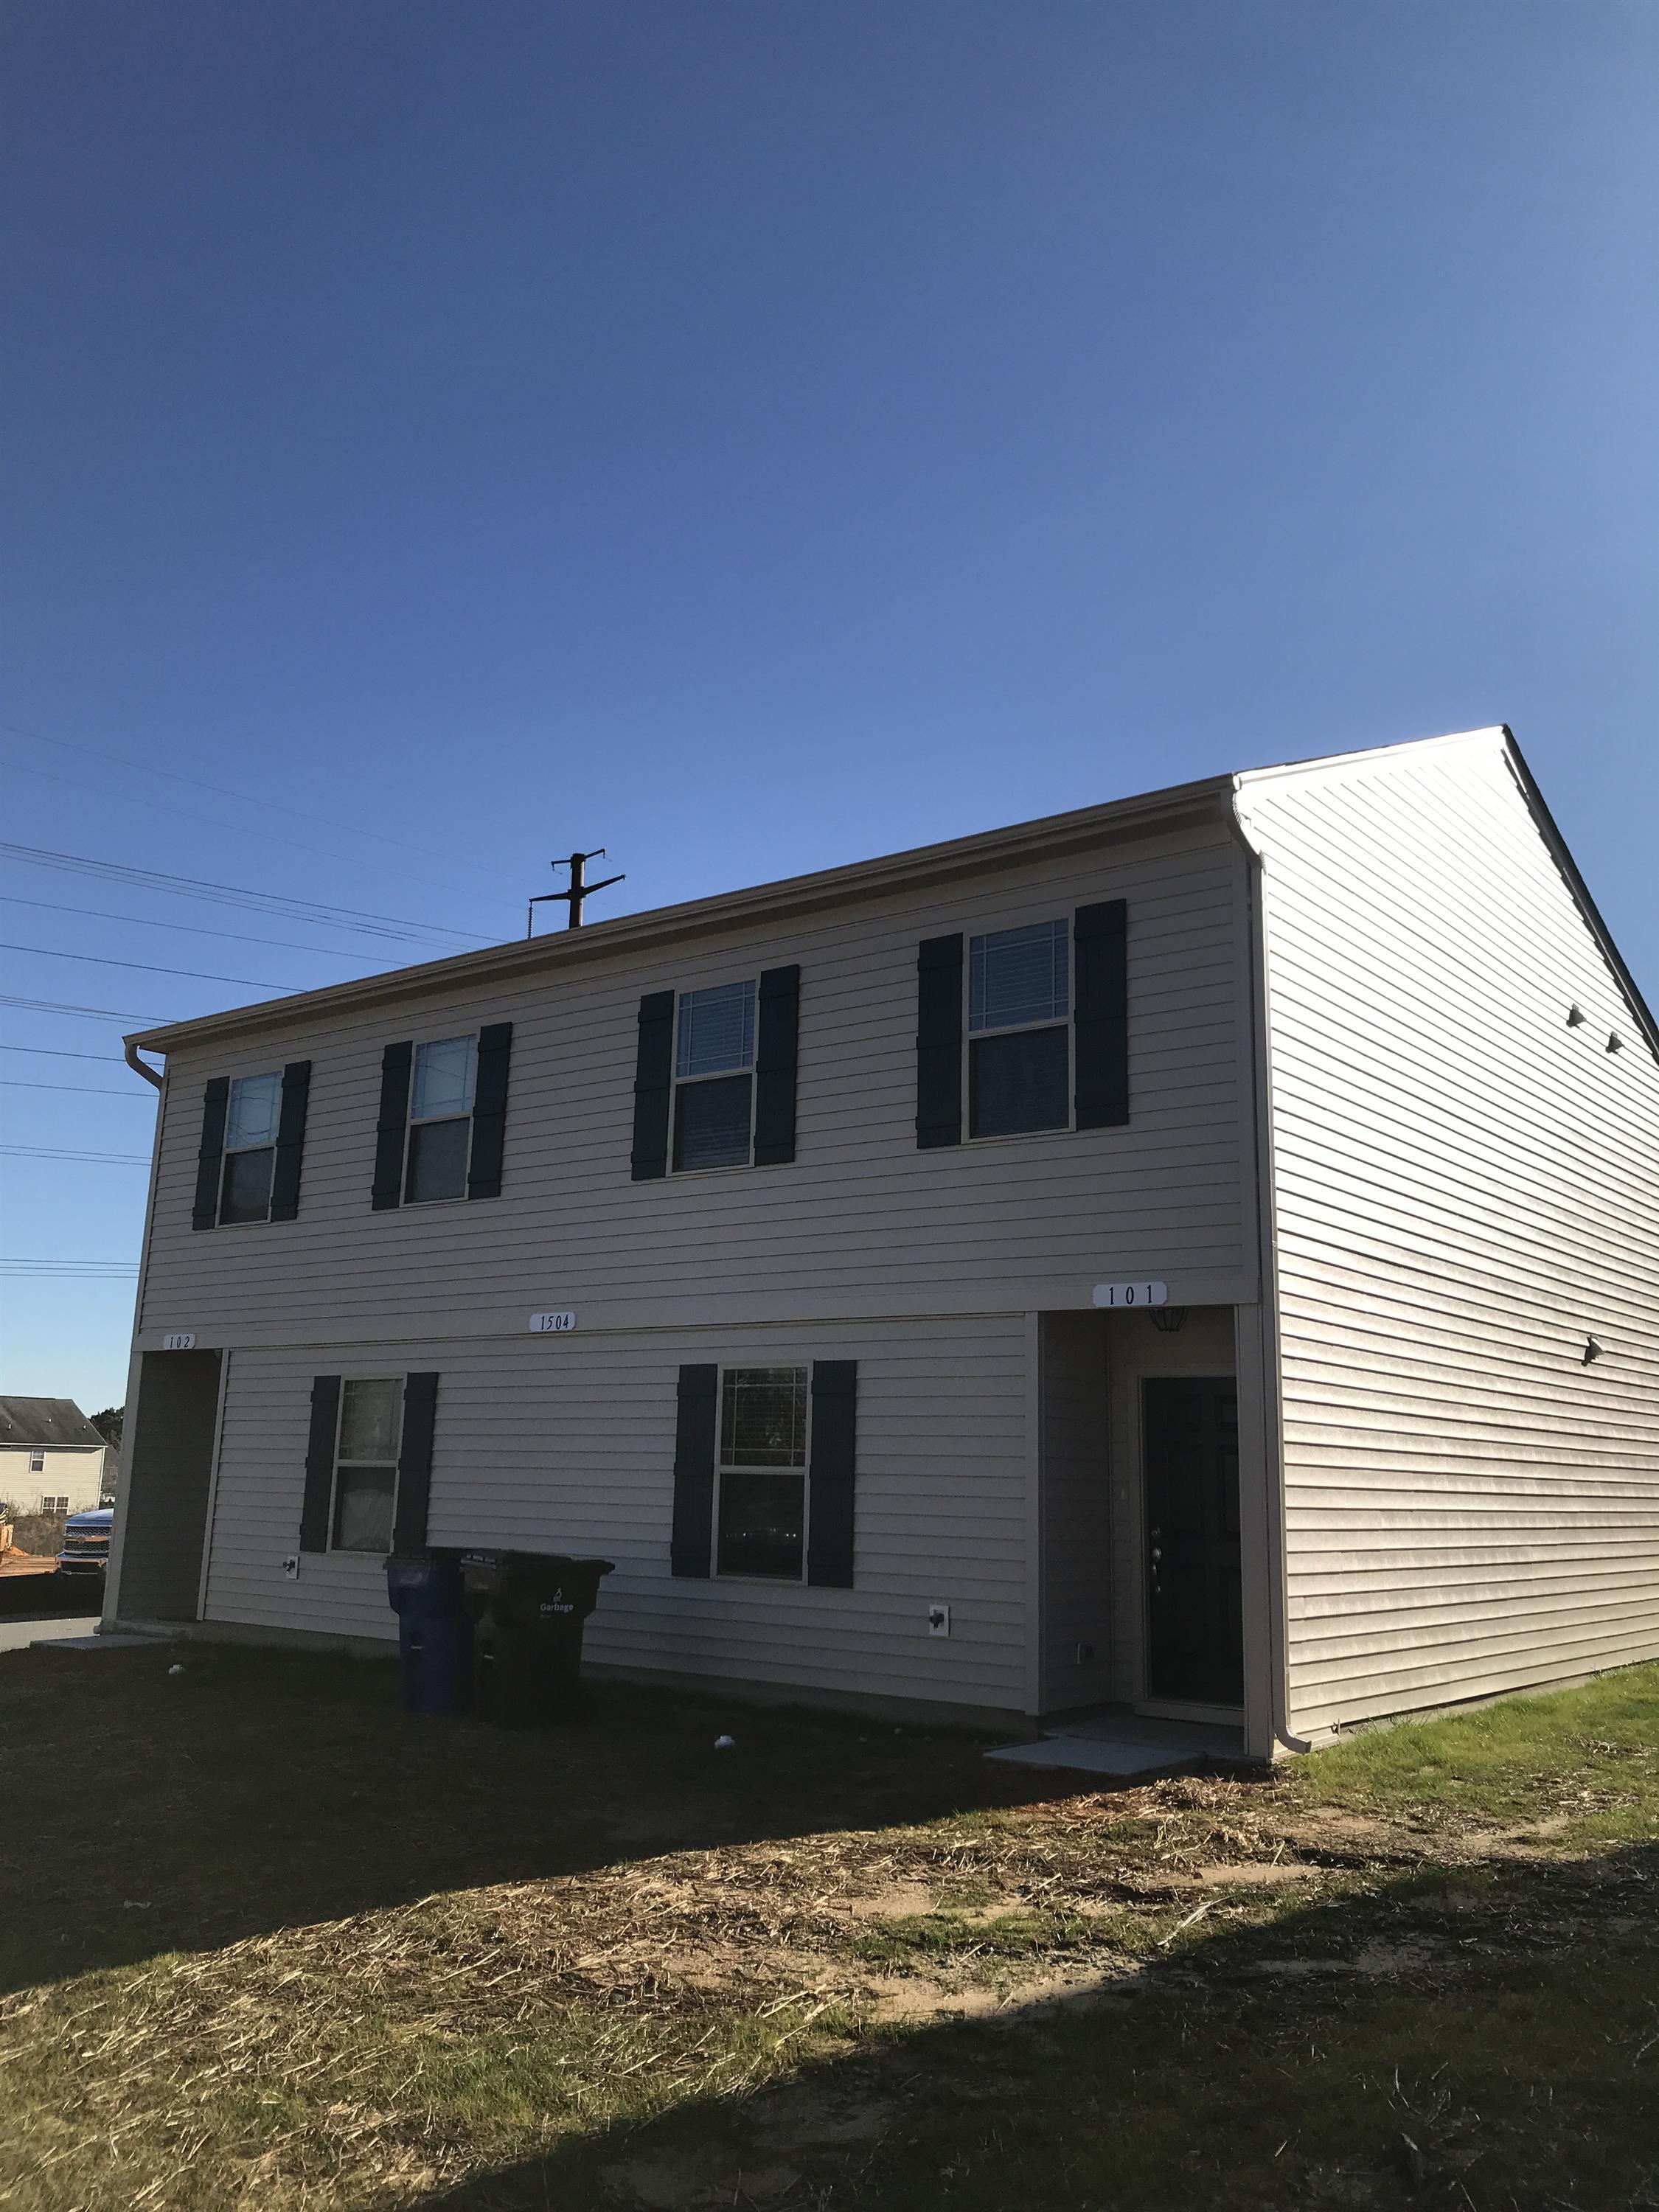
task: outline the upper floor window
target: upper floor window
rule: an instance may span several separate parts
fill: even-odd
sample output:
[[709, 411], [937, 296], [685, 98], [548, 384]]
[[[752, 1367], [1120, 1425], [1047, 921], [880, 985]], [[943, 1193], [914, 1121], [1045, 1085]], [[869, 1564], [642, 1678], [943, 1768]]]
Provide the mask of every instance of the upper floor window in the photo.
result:
[[994, 1136], [1067, 1127], [1070, 1121], [1070, 923], [1065, 919], [974, 936], [969, 944], [969, 1135]]
[[395, 1377], [345, 1379], [341, 1387], [331, 1518], [331, 1548], [385, 1554], [392, 1547], [405, 1378]]
[[805, 1367], [728, 1368], [721, 1375], [717, 1474], [717, 1571], [722, 1574], [803, 1579], [805, 1570], [808, 1441], [808, 1370]]
[[405, 1204], [466, 1196], [477, 1073], [477, 1039], [475, 1034], [416, 1044], [414, 1050], [404, 1195]]
[[45, 1470], [45, 1448], [32, 1448], [29, 1454], [28, 1468], [30, 1473], [38, 1473]]
[[753, 980], [679, 994], [678, 1002], [672, 1164], [677, 1171], [749, 1164], [751, 1159], [757, 994]]
[[280, 1072], [237, 1079], [230, 1082], [227, 1106], [218, 1218], [221, 1224], [265, 1221], [270, 1218], [283, 1084]]
[[383, 1048], [371, 1201], [374, 1211], [396, 1210], [408, 1203], [499, 1197], [501, 1192], [513, 1024], [501, 1021], [459, 1036], [388, 1043]]

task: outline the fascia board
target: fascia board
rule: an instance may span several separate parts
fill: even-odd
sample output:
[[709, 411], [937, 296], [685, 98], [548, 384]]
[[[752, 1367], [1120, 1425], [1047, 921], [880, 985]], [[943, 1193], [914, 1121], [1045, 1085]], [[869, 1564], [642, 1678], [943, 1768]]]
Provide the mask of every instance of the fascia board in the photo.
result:
[[842, 906], [948, 884], [954, 880], [1196, 827], [1230, 828], [1234, 779], [1221, 776], [842, 867], [468, 953], [132, 1033], [123, 1040], [130, 1048], [160, 1053], [258, 1033], [453, 989], [508, 989], [553, 978], [572, 965], [649, 950], [730, 930], [788, 923]]

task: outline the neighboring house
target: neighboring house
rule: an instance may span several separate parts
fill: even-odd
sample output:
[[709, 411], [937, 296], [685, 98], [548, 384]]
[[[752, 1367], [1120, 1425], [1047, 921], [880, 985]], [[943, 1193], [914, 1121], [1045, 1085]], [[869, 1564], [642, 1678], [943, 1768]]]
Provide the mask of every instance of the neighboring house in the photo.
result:
[[21, 1513], [69, 1513], [99, 1506], [102, 1494], [109, 1447], [74, 1401], [62, 1399], [0, 1396], [0, 1498]]
[[1358, 1721], [1571, 1678], [1659, 1654], [1659, 1037], [1506, 730], [1492, 730], [1206, 781], [173, 1025], [128, 1041], [167, 1057], [137, 1328], [108, 1619], [191, 1622], [223, 1637], [392, 1640], [380, 1561], [389, 1545], [501, 1546], [602, 1554], [617, 1563], [588, 1631], [592, 1662], [634, 1678], [1001, 1721], [1101, 1704], [1230, 1723], [1262, 1756]]

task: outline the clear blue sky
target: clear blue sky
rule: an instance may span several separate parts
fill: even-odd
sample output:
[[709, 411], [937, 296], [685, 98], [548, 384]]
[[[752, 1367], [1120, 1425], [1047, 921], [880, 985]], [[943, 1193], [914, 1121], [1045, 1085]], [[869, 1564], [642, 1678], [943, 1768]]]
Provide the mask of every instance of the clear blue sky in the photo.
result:
[[[602, 843], [629, 878], [602, 910], [659, 904], [1235, 767], [1509, 720], [1639, 979], [1657, 990], [1659, 9], [1650, 0], [1000, 0], [291, 1], [16, 0], [4, 27], [5, 641], [0, 692], [7, 840], [493, 936], [512, 936], [552, 854]], [[303, 988], [398, 961], [408, 949], [33, 866], [12, 865], [0, 939]], [[6, 1039], [95, 1059], [0, 1053], [9, 1144], [143, 1153], [152, 1114], [115, 1059], [121, 1021], [7, 1011]], [[131, 1290], [124, 1279], [12, 1281], [2, 1386], [102, 1404], [122, 1392]], [[125, 1164], [3, 1156], [3, 1255], [37, 1261], [134, 1259], [145, 1176]], [[187, 1015], [259, 995], [247, 986], [4, 952], [8, 993], [143, 1015]], [[161, 920], [303, 944], [302, 951], [158, 927]]]

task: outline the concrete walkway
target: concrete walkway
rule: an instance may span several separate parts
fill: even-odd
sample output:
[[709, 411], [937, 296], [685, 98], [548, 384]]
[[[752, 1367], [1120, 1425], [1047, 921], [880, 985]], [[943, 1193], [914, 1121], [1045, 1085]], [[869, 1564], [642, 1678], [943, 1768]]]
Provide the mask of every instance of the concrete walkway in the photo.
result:
[[1235, 1729], [1147, 1717], [1109, 1711], [1067, 1717], [1035, 1742], [1001, 1747], [986, 1753], [987, 1758], [1018, 1765], [1140, 1779], [1202, 1770], [1214, 1762], [1225, 1763], [1243, 1757], [1243, 1732]]
[[0, 1652], [26, 1649], [36, 1643], [94, 1635], [98, 1626], [98, 1615], [86, 1617], [34, 1617], [0, 1620]]

